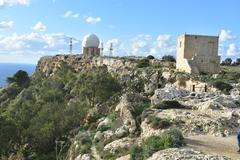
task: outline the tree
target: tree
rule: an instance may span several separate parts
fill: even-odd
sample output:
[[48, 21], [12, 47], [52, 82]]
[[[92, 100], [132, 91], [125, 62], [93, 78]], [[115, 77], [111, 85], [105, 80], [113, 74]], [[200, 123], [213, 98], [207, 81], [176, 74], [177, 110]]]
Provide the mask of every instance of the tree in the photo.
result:
[[169, 62], [176, 62], [175, 58], [173, 57], [175, 56], [168, 55], [164, 55], [162, 58], [162, 60], [166, 62], [166, 61]]
[[120, 91], [120, 86], [118, 83], [107, 70], [100, 68], [96, 68], [82, 74], [80, 74], [78, 82], [79, 82], [80, 94], [84, 97], [89, 101], [91, 107], [94, 107], [96, 103], [108, 101], [107, 100], [115, 93]]
[[16, 72], [13, 77], [9, 77], [7, 78], [7, 82], [10, 84], [15, 82], [18, 86], [23, 87], [27, 87], [30, 83], [30, 79], [27, 72], [22, 70], [20, 70]]
[[240, 65], [240, 58], [237, 58], [235, 62], [236, 65]]
[[7, 118], [1, 117], [0, 118], [0, 147], [0, 156], [3, 155], [9, 155], [12, 150], [14, 147], [15, 141], [17, 140], [16, 136], [17, 138], [16, 128], [15, 124], [11, 121], [6, 119]]
[[227, 58], [223, 61], [222, 61], [221, 65], [227, 65], [228, 66], [232, 64], [232, 59], [231, 58]]
[[148, 54], [147, 59], [151, 60], [156, 58], [155, 57], [151, 55], [149, 55]]

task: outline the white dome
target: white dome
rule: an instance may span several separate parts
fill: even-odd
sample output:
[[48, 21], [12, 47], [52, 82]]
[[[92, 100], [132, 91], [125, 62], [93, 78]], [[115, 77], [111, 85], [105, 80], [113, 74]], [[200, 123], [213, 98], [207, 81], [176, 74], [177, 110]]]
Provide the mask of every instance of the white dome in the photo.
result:
[[87, 35], [83, 38], [82, 45], [84, 47], [99, 47], [100, 41], [98, 37], [94, 34], [90, 34], [88, 35]]

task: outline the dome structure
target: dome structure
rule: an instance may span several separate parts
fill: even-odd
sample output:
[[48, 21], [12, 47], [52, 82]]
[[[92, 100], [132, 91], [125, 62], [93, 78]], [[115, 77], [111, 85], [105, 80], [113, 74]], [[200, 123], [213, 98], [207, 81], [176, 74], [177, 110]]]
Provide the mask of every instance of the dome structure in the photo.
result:
[[90, 34], [88, 35], [87, 35], [83, 38], [82, 45], [84, 47], [99, 47], [100, 41], [98, 37], [94, 34]]

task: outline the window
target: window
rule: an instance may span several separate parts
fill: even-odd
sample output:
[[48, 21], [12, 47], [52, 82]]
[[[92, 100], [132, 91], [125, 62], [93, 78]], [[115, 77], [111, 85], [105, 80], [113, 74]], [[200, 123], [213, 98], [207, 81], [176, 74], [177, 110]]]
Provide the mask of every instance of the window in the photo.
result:
[[181, 49], [182, 42], [180, 40], [180, 47]]

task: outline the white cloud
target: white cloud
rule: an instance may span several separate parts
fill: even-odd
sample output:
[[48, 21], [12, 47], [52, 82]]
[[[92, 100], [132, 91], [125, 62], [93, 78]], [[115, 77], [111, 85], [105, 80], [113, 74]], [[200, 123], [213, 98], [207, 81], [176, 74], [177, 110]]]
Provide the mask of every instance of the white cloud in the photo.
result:
[[85, 21], [88, 23], [93, 25], [98, 23], [101, 22], [101, 17], [86, 17]]
[[32, 29], [36, 31], [46, 31], [47, 28], [46, 25], [45, 25], [41, 22], [40, 21], [35, 24], [35, 25]]
[[[70, 36], [65, 35], [62, 33], [42, 34], [38, 32], [38, 33], [32, 32], [34, 33], [24, 34], [17, 34], [15, 33], [9, 36], [5, 37], [0, 37], [0, 55], [15, 55], [15, 57], [19, 57], [20, 55], [27, 58], [28, 60], [28, 57], [33, 57], [35, 56], [39, 58], [40, 57], [46, 55], [53, 55], [57, 54], [66, 53], [69, 51], [69, 45], [68, 47]], [[74, 40], [74, 50], [72, 50], [76, 53], [80, 53], [80, 41], [76, 39], [72, 39]], [[35, 63], [37, 59], [33, 58], [33, 62], [30, 63]]]
[[232, 43], [228, 46], [227, 52], [227, 56], [236, 56], [240, 54], [240, 50], [237, 46], [236, 44]]
[[234, 38], [234, 37], [231, 32], [230, 30], [226, 30], [222, 29], [219, 36], [219, 40], [223, 42], [224, 41], [230, 40]]
[[66, 18], [78, 18], [79, 17], [79, 13], [75, 13], [72, 11], [69, 11], [65, 12], [65, 13], [63, 17]]
[[169, 35], [159, 35], [157, 38], [157, 47], [160, 48], [164, 48], [168, 47], [169, 43], [171, 39], [171, 36]]
[[0, 6], [8, 6], [19, 5], [17, 4], [22, 5], [29, 5], [31, 1], [32, 0], [0, 0]]
[[142, 34], [140, 35], [139, 35], [134, 38], [130, 41], [131, 43], [131, 51], [130, 51], [131, 53], [129, 54], [136, 55], [143, 55], [147, 54], [147, 51], [148, 53], [151, 47], [152, 41], [152, 37], [150, 35], [146, 35]]
[[1, 22], [0, 23], [0, 29], [5, 29], [12, 28], [14, 24], [14, 21], [3, 21]]

